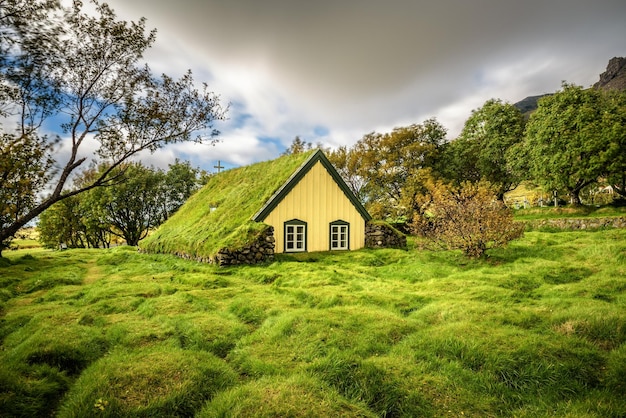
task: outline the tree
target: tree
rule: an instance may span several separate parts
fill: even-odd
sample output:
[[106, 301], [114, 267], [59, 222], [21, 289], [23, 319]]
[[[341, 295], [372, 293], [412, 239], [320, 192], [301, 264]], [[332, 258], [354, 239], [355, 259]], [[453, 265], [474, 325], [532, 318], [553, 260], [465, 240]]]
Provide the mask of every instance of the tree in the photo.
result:
[[43, 246], [47, 248], [56, 248], [63, 243], [69, 248], [83, 248], [89, 245], [88, 243], [85, 225], [81, 222], [81, 216], [79, 196], [72, 196], [53, 205], [41, 215], [38, 223], [39, 239]]
[[466, 182], [458, 186], [449, 186], [442, 182], [430, 182], [428, 186], [431, 200], [426, 211], [422, 214], [417, 214], [413, 221], [414, 232], [432, 239], [451, 249], [461, 249], [466, 256], [475, 258], [483, 256], [488, 249], [505, 246], [508, 242], [523, 235], [524, 225], [513, 221], [513, 213], [502, 201], [497, 199], [495, 190], [488, 182], [472, 183]]
[[463, 182], [470, 182], [474, 183], [480, 181], [482, 175], [476, 162], [478, 158], [477, 153], [477, 149], [471, 141], [465, 138], [458, 137], [442, 146], [441, 158], [438, 166], [444, 178], [457, 185]]
[[[15, 129], [2, 132], [0, 178], [5, 179], [6, 188], [0, 206], [0, 251], [17, 231], [56, 202], [115, 181], [122, 173], [119, 169], [131, 157], [144, 150], [153, 152], [167, 144], [181, 141], [214, 142], [218, 131], [213, 128], [213, 123], [225, 117], [217, 96], [204, 85], [197, 89], [190, 71], [177, 80], [169, 76], [155, 77], [146, 65], [140, 65], [141, 56], [155, 41], [155, 31], [145, 32], [145, 19], [135, 22], [118, 21], [112, 9], [105, 4], [95, 2], [96, 17], [82, 13], [82, 3], [76, 0], [70, 8], [60, 9], [54, 1], [5, 0], [0, 3], [0, 32], [7, 35], [2, 38], [2, 58], [0, 62], [0, 107], [5, 118], [15, 121]], [[106, 163], [108, 168], [89, 183], [68, 191], [65, 187], [72, 174], [90, 160], [95, 164]], [[63, 142], [70, 150], [66, 160], [54, 157], [61, 144], [59, 137], [48, 137], [43, 134], [43, 126], [49, 129], [55, 126], [64, 136]]]
[[182, 205], [201, 185], [201, 174], [199, 169], [193, 168], [189, 162], [182, 162], [176, 158], [175, 164], [168, 164], [168, 171], [162, 174], [161, 186], [162, 188], [159, 199], [162, 207], [162, 215], [163, 221], [168, 219], [171, 215], [179, 209]]
[[446, 133], [445, 128], [434, 119], [429, 119], [420, 124], [415, 124], [405, 127], [395, 128], [391, 133], [383, 134], [373, 132], [366, 135], [354, 145], [351, 151], [352, 166], [356, 168], [356, 174], [365, 181], [362, 191], [365, 197], [366, 206], [374, 216], [384, 219], [389, 218], [411, 218], [413, 211], [419, 210], [420, 203], [416, 200], [424, 191], [424, 180], [432, 177]]
[[137, 162], [116, 169], [123, 173], [125, 179], [114, 186], [96, 189], [92, 193], [97, 201], [98, 199], [103, 208], [102, 212], [107, 223], [110, 227], [110, 232], [124, 239], [128, 245], [137, 246], [140, 240], [146, 237], [150, 229], [159, 225], [164, 220], [164, 214], [160, 200], [162, 196], [163, 173], [145, 167]]
[[626, 199], [626, 91], [611, 91], [605, 93], [607, 97], [607, 107], [610, 109], [605, 113], [614, 115], [612, 123], [614, 134], [610, 136], [611, 142], [607, 151], [616, 156], [610, 160], [604, 176], [617, 194], [623, 199]]
[[549, 190], [566, 189], [573, 205], [580, 205], [580, 191], [614, 168], [615, 162], [624, 157], [624, 137], [626, 130], [623, 111], [612, 101], [607, 93], [591, 89], [585, 90], [578, 86], [564, 83], [561, 91], [540, 100], [538, 109], [530, 116], [523, 142], [513, 150], [527, 162], [531, 179]]
[[313, 146], [311, 142], [307, 142], [303, 140], [297, 135], [292, 142], [289, 148], [286, 149], [281, 155], [288, 155], [299, 154], [313, 149]]
[[364, 201], [365, 197], [363, 191], [366, 184], [365, 179], [358, 174], [359, 168], [359, 161], [354, 152], [345, 146], [340, 146], [335, 150], [329, 151], [328, 158], [352, 192], [360, 201]]
[[511, 159], [517, 158], [510, 151], [511, 147], [523, 140], [524, 128], [524, 119], [522, 113], [514, 106], [496, 99], [490, 99], [481, 108], [474, 110], [466, 122], [460, 136], [446, 147], [446, 163], [447, 177], [459, 184], [466, 181], [476, 182], [483, 179], [491, 183], [496, 189], [496, 194], [499, 200], [503, 200], [505, 193], [514, 189], [518, 186], [521, 180], [519, 173], [512, 169]]
[[[121, 237], [130, 245], [137, 245], [138, 241], [144, 238], [150, 229], [156, 227], [176, 211], [199, 186], [198, 169], [193, 169], [188, 162], [181, 162], [177, 160], [166, 172], [145, 167], [139, 163], [132, 163], [116, 168], [124, 175], [119, 177], [117, 183], [87, 191], [56, 203], [41, 214], [38, 225], [41, 241], [46, 247], [54, 248], [63, 242], [70, 247], [109, 247], [114, 235]], [[74, 188], [79, 188], [97, 178], [108, 167], [103, 166], [86, 169], [74, 181]]]
[[37, 227], [39, 234], [39, 240], [45, 248], [57, 248], [64, 243], [68, 248], [108, 248], [112, 240], [109, 226], [104, 219], [98, 206], [94, 206], [89, 199], [90, 191], [82, 194], [69, 197], [54, 204], [40, 215]]

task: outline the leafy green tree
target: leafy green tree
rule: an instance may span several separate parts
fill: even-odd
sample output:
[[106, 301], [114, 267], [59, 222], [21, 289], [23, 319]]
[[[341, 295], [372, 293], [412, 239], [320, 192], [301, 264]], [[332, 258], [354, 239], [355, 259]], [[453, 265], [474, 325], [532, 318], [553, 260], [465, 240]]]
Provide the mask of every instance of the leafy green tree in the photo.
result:
[[428, 183], [430, 199], [427, 210], [420, 214], [416, 214], [412, 224], [414, 232], [432, 239], [450, 249], [461, 249], [466, 256], [474, 258], [483, 256], [490, 249], [504, 246], [510, 241], [523, 235], [524, 227], [522, 223], [514, 222], [512, 210], [506, 207], [502, 201], [497, 199], [496, 190], [487, 182], [472, 183], [466, 182], [458, 186], [450, 186], [440, 181]]
[[38, 224], [39, 240], [45, 248], [57, 248], [60, 244], [64, 244], [69, 248], [83, 248], [88, 245], [86, 237], [85, 227], [81, 221], [80, 203], [78, 196], [73, 196], [59, 202], [52, 206], [41, 215]]
[[284, 155], [300, 154], [313, 149], [313, 145], [311, 142], [307, 142], [303, 140], [298, 136], [296, 136], [289, 147], [281, 154]]
[[365, 201], [364, 188], [366, 183], [365, 179], [358, 174], [359, 170], [359, 160], [355, 152], [345, 146], [341, 146], [336, 149], [328, 152], [328, 158], [356, 197], [361, 201]]
[[[84, 229], [88, 246], [94, 248], [108, 248], [113, 240], [113, 235], [105, 211], [105, 198], [102, 193], [98, 193], [100, 189], [96, 188], [77, 195], [81, 217], [81, 223]], [[102, 171], [106, 169], [106, 165], [99, 168], [93, 167], [82, 172], [74, 181], [74, 187], [79, 188], [83, 185], [93, 183], [93, 179], [98, 177]], [[111, 184], [105, 187], [115, 187], [115, 184]], [[125, 180], [121, 178], [117, 182]], [[46, 212], [45, 210], [42, 217]]]
[[612, 155], [616, 156], [609, 161], [605, 176], [608, 182], [613, 188], [614, 192], [618, 194], [622, 199], [626, 199], [626, 91], [612, 91], [605, 92], [607, 100], [608, 114], [612, 114], [614, 119], [613, 126], [614, 134], [610, 136], [611, 142], [607, 151]]
[[188, 199], [201, 185], [201, 173], [199, 169], [193, 168], [189, 162], [182, 162], [176, 158], [175, 164], [169, 164], [168, 169], [165, 173], [162, 173], [162, 187], [160, 199], [162, 210], [162, 216], [163, 220], [167, 220]]
[[[0, 190], [0, 223], [3, 228], [18, 221], [23, 213], [33, 207], [38, 199], [38, 192], [49, 182], [52, 172], [53, 160], [50, 154], [50, 144], [46, 143], [46, 139], [30, 135], [17, 137], [0, 133], [0, 179], [2, 186]], [[0, 249], [5, 248], [10, 244], [11, 235], [1, 236]]]
[[530, 178], [550, 191], [563, 189], [568, 192], [572, 204], [581, 205], [580, 193], [583, 188], [596, 182], [598, 178], [613, 170], [616, 161], [620, 161], [624, 153], [624, 139], [625, 131], [624, 114], [606, 92], [592, 89], [585, 90], [578, 86], [564, 83], [560, 91], [539, 101], [538, 109], [531, 115], [526, 130], [525, 139], [517, 150], [519, 157], [523, 156], [528, 165]]
[[[176, 80], [166, 75], [156, 78], [147, 66], [141, 64], [142, 55], [155, 41], [155, 31], [146, 32], [144, 19], [130, 23], [118, 20], [109, 6], [95, 2], [96, 17], [82, 12], [82, 3], [75, 0], [70, 8], [60, 9], [56, 1], [5, 0], [0, 3], [0, 53], [0, 107], [3, 117], [16, 121], [14, 130], [4, 123], [0, 146], [2, 161], [0, 178], [6, 179], [0, 207], [0, 244], [5, 245], [18, 230], [55, 203], [88, 190], [115, 182], [116, 169], [134, 155], [145, 150], [153, 152], [166, 144], [182, 141], [214, 141], [217, 133], [212, 123], [225, 117], [217, 96], [208, 90], [205, 84], [198, 90], [190, 72]], [[90, 161], [95, 164], [106, 163], [108, 168], [90, 183], [70, 190], [66, 189], [66, 184], [74, 172]], [[53, 157], [60, 143], [58, 138], [49, 138], [42, 134], [41, 126], [57, 123], [69, 147], [68, 159], [58, 160]], [[30, 166], [25, 166], [23, 161], [30, 161]]]
[[57, 248], [63, 243], [69, 248], [109, 248], [112, 238], [109, 225], [104, 223], [102, 217], [95, 216], [93, 212], [99, 209], [89, 201], [89, 191], [57, 202], [41, 214], [37, 226], [39, 233], [39, 240], [45, 248]]
[[[149, 229], [156, 227], [178, 209], [200, 185], [199, 170], [194, 168], [187, 162], [181, 162], [177, 160], [166, 172], [145, 167], [139, 163], [127, 164], [118, 168], [114, 174], [119, 176], [117, 183], [103, 188], [93, 189], [67, 199], [68, 203], [61, 201], [42, 213], [38, 226], [42, 242], [46, 247], [55, 248], [62, 242], [71, 247], [109, 247], [112, 240], [112, 235], [116, 235], [126, 240], [130, 245], [134, 245], [145, 236]], [[106, 166], [84, 170], [74, 181], [74, 187], [78, 188], [93, 181], [102, 171], [107, 170]]]
[[108, 225], [111, 233], [124, 239], [128, 245], [136, 246], [140, 240], [146, 237], [150, 229], [159, 225], [162, 221], [164, 216], [161, 203], [162, 191], [163, 173], [146, 167], [138, 163], [130, 163], [116, 169], [125, 177], [114, 186], [95, 189], [90, 192], [90, 196], [94, 204], [93, 208], [104, 217], [103, 221]]
[[[83, 248], [87, 247], [96, 248], [109, 248], [112, 238], [109, 225], [104, 214], [102, 195], [90, 190], [59, 201], [43, 212], [39, 217], [37, 228], [40, 234], [39, 239], [43, 246], [47, 248], [56, 248], [63, 243], [72, 248]], [[83, 184], [87, 184], [99, 175], [99, 169], [90, 167], [73, 180], [73, 188], [80, 188]]]
[[491, 183], [496, 189], [496, 194], [499, 200], [503, 200], [505, 193], [516, 188], [521, 180], [519, 172], [513, 169], [511, 162], [517, 156], [510, 154], [512, 146], [522, 141], [524, 132], [524, 119], [522, 113], [514, 106], [496, 99], [490, 99], [481, 108], [474, 110], [466, 122], [459, 137], [446, 146], [444, 170], [447, 178], [459, 184], [466, 181], [475, 182], [483, 179]]
[[477, 147], [469, 139], [458, 137], [442, 146], [441, 158], [438, 163], [442, 177], [458, 185], [464, 182], [479, 182], [482, 176], [476, 162], [478, 158], [477, 153]]

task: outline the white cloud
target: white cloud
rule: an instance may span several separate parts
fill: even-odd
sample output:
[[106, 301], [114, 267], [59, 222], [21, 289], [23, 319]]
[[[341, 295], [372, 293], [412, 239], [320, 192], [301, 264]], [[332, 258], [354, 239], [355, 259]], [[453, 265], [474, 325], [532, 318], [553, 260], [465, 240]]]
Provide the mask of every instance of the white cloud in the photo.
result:
[[221, 144], [205, 150], [175, 146], [158, 152], [154, 158], [163, 161], [182, 154], [211, 167], [217, 159], [237, 165], [274, 157], [298, 135], [308, 141], [334, 146], [351, 144], [372, 130], [383, 131], [435, 117], [449, 129], [449, 138], [457, 135], [470, 112], [492, 97], [513, 103], [526, 97], [556, 90], [563, 80], [588, 86], [597, 80], [610, 58], [625, 55], [623, 41], [626, 37], [626, 3], [621, 0], [566, 0], [542, 1], [487, 0], [479, 3], [456, 0], [417, 2], [410, 0], [393, 0], [382, 2], [372, 0], [297, 2], [285, 0], [228, 0], [185, 1], [143, 0], [126, 1], [110, 0], [110, 4], [127, 20], [147, 16], [149, 27], [158, 27], [157, 44], [146, 57], [155, 71], [176, 75], [191, 67], [197, 79], [208, 81], [211, 89], [233, 104], [228, 122], [215, 126], [223, 131]]

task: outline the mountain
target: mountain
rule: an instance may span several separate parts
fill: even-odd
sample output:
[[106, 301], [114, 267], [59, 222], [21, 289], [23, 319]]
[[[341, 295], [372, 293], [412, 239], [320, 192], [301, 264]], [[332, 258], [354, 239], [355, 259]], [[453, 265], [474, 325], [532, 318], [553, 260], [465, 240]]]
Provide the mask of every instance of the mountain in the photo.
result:
[[592, 86], [593, 88], [607, 90], [626, 90], [626, 57], [614, 57], [608, 63], [606, 71], [600, 75], [600, 80]]
[[527, 97], [513, 105], [520, 110], [525, 116], [527, 116], [538, 107], [538, 100], [551, 94], [542, 94], [544, 95], [531, 96]]
[[[626, 57], [615, 57], [610, 59], [605, 72], [600, 75], [599, 81], [594, 84], [592, 88], [606, 90], [621, 90], [626, 91]], [[537, 107], [537, 103], [540, 98], [550, 95], [550, 93], [541, 95], [527, 97], [520, 101], [514, 104], [525, 116], [529, 116]]]

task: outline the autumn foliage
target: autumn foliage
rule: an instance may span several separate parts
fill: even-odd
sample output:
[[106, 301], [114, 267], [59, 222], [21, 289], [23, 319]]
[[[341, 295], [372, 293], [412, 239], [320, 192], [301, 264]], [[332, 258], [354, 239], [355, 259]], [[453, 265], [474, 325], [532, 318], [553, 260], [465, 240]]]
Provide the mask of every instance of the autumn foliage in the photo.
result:
[[493, 189], [488, 182], [471, 183], [467, 182], [458, 187], [453, 187], [441, 182], [433, 182], [428, 186], [430, 193], [430, 200], [426, 206], [426, 210], [421, 214], [416, 214], [413, 220], [413, 229], [415, 233], [428, 238], [451, 249], [461, 249], [466, 256], [474, 258], [483, 256], [488, 249], [505, 246], [508, 242], [523, 235], [524, 228], [523, 224], [513, 221], [513, 212], [504, 205], [502, 201], [497, 200]]

